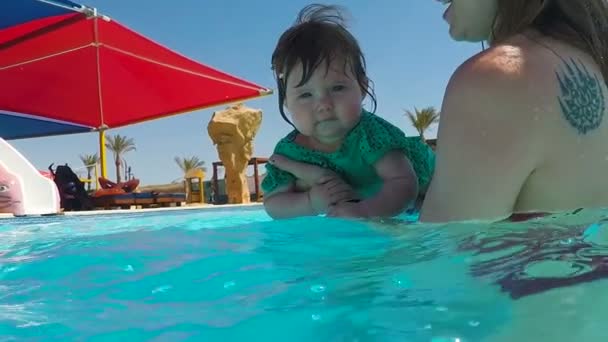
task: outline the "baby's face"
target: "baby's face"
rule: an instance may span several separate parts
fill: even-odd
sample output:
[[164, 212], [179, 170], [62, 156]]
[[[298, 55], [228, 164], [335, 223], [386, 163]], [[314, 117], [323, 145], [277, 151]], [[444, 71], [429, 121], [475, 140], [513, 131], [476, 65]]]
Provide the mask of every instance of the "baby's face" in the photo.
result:
[[454, 40], [461, 41], [477, 42], [487, 40], [490, 36], [492, 28], [497, 11], [498, 0], [440, 0], [449, 5], [443, 17], [448, 23], [450, 27], [450, 35]]
[[22, 205], [22, 197], [19, 183], [15, 176], [11, 174], [5, 169], [0, 164], [0, 213], [19, 213]]
[[330, 144], [341, 141], [346, 135], [359, 121], [362, 109], [362, 102], [364, 95], [355, 77], [350, 71], [350, 65], [345, 65], [342, 59], [334, 59], [327, 69], [322, 62], [317, 68], [306, 83], [299, 85], [302, 79], [303, 68], [300, 64], [296, 65], [288, 77], [286, 87], [285, 105], [291, 114], [294, 125], [301, 134], [314, 138], [321, 143]]

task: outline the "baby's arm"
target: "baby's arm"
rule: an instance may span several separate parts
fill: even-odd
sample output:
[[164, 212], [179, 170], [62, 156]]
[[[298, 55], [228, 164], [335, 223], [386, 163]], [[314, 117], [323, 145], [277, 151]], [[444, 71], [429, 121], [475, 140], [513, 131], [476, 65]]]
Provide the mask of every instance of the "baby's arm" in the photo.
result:
[[265, 194], [264, 205], [267, 213], [274, 219], [288, 218], [302, 216], [313, 216], [318, 214], [314, 212], [311, 204], [308, 191], [297, 192], [296, 189], [295, 184], [289, 184], [289, 185], [278, 188], [270, 194]]
[[279, 155], [272, 155], [269, 161], [275, 168], [292, 174], [297, 179], [289, 184], [266, 194], [264, 203], [267, 213], [275, 219], [302, 216], [314, 216], [327, 212], [331, 204], [354, 200], [357, 196], [350, 185], [343, 180], [339, 175], [332, 171], [319, 166], [298, 161]]
[[336, 203], [346, 202], [355, 200], [356, 195], [351, 186], [335, 174], [328, 174], [319, 179], [312, 186], [304, 185], [298, 180], [295, 186], [292, 185], [283, 187], [276, 190], [267, 197], [265, 201], [265, 208], [269, 215], [275, 219], [282, 218], [288, 218], [300, 216], [312, 216], [327, 213], [330, 207]]
[[388, 217], [397, 215], [404, 211], [418, 197], [418, 180], [415, 172], [407, 156], [401, 151], [393, 150], [376, 162], [375, 167], [377, 173], [384, 183], [380, 191], [375, 195], [362, 201], [357, 204], [363, 211], [366, 217]]

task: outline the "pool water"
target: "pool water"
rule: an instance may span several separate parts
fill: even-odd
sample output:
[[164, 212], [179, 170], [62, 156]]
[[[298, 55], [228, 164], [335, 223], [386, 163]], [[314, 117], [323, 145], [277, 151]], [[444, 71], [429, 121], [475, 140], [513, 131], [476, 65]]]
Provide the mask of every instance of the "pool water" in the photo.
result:
[[259, 208], [241, 209], [172, 211], [129, 214], [11, 219], [0, 220], [0, 341], [402, 341], [607, 341], [608, 334], [603, 323], [608, 311], [608, 211], [581, 211], [519, 223], [427, 225], [412, 223], [414, 216], [381, 222], [340, 220], [320, 217], [273, 221]]

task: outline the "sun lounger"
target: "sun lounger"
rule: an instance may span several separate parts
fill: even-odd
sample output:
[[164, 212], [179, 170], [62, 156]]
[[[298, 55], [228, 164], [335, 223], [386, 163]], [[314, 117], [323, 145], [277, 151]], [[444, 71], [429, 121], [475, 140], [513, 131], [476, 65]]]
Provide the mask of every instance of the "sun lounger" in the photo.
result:
[[182, 193], [165, 193], [143, 192], [141, 193], [130, 193], [93, 197], [92, 199], [95, 207], [101, 207], [105, 209], [116, 207], [127, 209], [133, 206], [140, 206], [144, 208], [156, 206], [165, 207], [174, 205], [177, 206], [181, 206], [186, 200], [186, 195]]

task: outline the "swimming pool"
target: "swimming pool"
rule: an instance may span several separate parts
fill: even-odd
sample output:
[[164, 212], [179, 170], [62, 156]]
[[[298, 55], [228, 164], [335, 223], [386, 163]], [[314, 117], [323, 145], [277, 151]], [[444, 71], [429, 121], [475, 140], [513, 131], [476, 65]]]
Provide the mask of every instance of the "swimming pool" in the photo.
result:
[[97, 341], [514, 341], [605, 341], [604, 317], [608, 307], [606, 292], [608, 269], [608, 212], [585, 212], [527, 222], [486, 225], [466, 223], [443, 226], [427, 226], [394, 220], [383, 222], [350, 221], [318, 217], [273, 222], [261, 209], [253, 207], [248, 209], [175, 211], [126, 214], [10, 219], [0, 220], [0, 341], [76, 340]]

